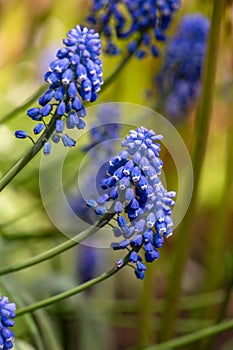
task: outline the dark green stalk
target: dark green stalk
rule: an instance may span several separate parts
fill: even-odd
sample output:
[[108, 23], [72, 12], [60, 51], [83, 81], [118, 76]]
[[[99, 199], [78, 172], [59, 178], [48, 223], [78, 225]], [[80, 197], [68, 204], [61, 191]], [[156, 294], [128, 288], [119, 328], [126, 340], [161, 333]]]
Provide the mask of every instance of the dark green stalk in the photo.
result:
[[233, 158], [233, 123], [231, 119], [230, 123], [231, 123], [228, 133], [228, 138], [226, 146], [226, 150], [227, 158], [226, 162], [224, 183], [223, 188], [219, 202], [218, 208], [217, 208], [213, 225], [209, 238], [210, 244], [209, 249], [211, 253], [207, 262], [207, 273], [205, 283], [205, 290], [208, 291], [215, 289], [218, 285], [224, 271], [224, 264], [219, 264], [219, 257], [223, 256], [224, 246], [224, 240], [227, 229], [228, 219], [227, 221], [232, 205], [231, 206], [232, 194], [232, 186], [233, 188], [232, 180]]
[[73, 238], [57, 246], [27, 260], [23, 262], [11, 265], [0, 269], [0, 275], [3, 275], [11, 273], [27, 268], [45, 261], [52, 258], [65, 251], [77, 245], [88, 237], [92, 234], [98, 231], [98, 229], [102, 227], [113, 217], [114, 213], [106, 213], [103, 217], [92, 226], [88, 229], [80, 233]]
[[16, 315], [16, 317], [22, 316], [23, 315], [27, 313], [30, 313], [41, 308], [51, 305], [57, 302], [69, 297], [77, 294], [107, 279], [116, 273], [125, 266], [126, 266], [129, 260], [129, 257], [130, 253], [128, 253], [124, 259], [123, 265], [119, 268], [115, 266], [106, 272], [105, 272], [99, 276], [88, 281], [78, 286], [67, 291], [51, 297], [35, 303], [18, 311]]
[[169, 350], [190, 344], [191, 344], [197, 341], [223, 332], [229, 330], [233, 328], [233, 321], [232, 319], [230, 320], [224, 321], [220, 323], [217, 325], [213, 325], [200, 330], [195, 332], [190, 333], [186, 335], [178, 337], [172, 340], [164, 342], [160, 344], [148, 347], [141, 349], [142, 350]]
[[[216, 319], [216, 323], [221, 322], [225, 316], [230, 299], [233, 286], [233, 281], [232, 274], [233, 276], [232, 254], [231, 255], [230, 266], [225, 267], [228, 261], [219, 265], [219, 259], [220, 257], [224, 258], [224, 246], [227, 230], [229, 214], [232, 207], [232, 197], [233, 185], [232, 180], [233, 158], [233, 122], [231, 118], [227, 137], [226, 150], [227, 157], [226, 162], [224, 184], [219, 203], [214, 218], [213, 227], [210, 233], [209, 240], [210, 244], [208, 249], [212, 253], [208, 255], [209, 259], [207, 262], [207, 272], [204, 285], [204, 290], [209, 291], [216, 289], [226, 274], [224, 270], [229, 270], [227, 274], [228, 279], [224, 298], [216, 317], [215, 314], [216, 313], [215, 308], [208, 307], [201, 315], [201, 317], [211, 317]], [[211, 343], [204, 344], [204, 346], [210, 347], [214, 339], [211, 339]]]
[[192, 156], [194, 173], [194, 183], [192, 200], [188, 211], [181, 225], [177, 234], [176, 243], [171, 267], [170, 278], [168, 278], [168, 285], [167, 294], [165, 298], [163, 315], [161, 325], [159, 337], [160, 341], [168, 339], [173, 335], [174, 326], [177, 313], [177, 302], [179, 295], [182, 276], [187, 257], [193, 221], [194, 221], [200, 177], [204, 159], [207, 141], [213, 100], [214, 88], [217, 60], [217, 54], [219, 43], [221, 24], [224, 11], [224, 1], [212, 0], [213, 7], [207, 54], [204, 72], [202, 93], [199, 106], [197, 111], [195, 128], [194, 133], [194, 140]]

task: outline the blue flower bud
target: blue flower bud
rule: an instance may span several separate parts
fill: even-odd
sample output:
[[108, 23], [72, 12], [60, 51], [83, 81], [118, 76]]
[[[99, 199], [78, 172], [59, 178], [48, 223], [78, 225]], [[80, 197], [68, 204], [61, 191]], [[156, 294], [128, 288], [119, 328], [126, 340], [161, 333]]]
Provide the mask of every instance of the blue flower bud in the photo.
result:
[[109, 200], [109, 195], [105, 193], [106, 194], [101, 195], [98, 199], [97, 201], [99, 204], [103, 204], [107, 201]]
[[154, 250], [150, 251], [149, 251], [145, 253], [145, 258], [147, 262], [152, 262], [157, 259], [158, 259], [160, 255], [158, 251]]
[[74, 98], [77, 96], [77, 92], [78, 92], [76, 84], [73, 82], [72, 81], [69, 85], [68, 89], [68, 93], [69, 97]]
[[40, 108], [31, 108], [27, 111], [27, 115], [30, 117], [34, 120], [39, 120], [40, 116]]
[[144, 271], [141, 271], [136, 269], [135, 272], [136, 277], [139, 279], [144, 279], [145, 276]]
[[48, 155], [52, 152], [51, 151], [52, 146], [50, 142], [46, 142], [44, 145], [43, 150], [43, 154], [47, 156]]
[[106, 213], [106, 208], [103, 206], [99, 206], [95, 209], [95, 213], [99, 216], [101, 216]]
[[96, 208], [98, 206], [97, 202], [93, 199], [88, 199], [86, 202], [87, 206], [92, 208]]
[[66, 134], [65, 134], [63, 135], [62, 136], [62, 141], [65, 147], [72, 147], [76, 145], [76, 141], [74, 140]]
[[65, 90], [63, 86], [59, 86], [56, 90], [54, 94], [54, 98], [58, 101], [62, 101], [64, 98], [65, 94]]
[[155, 233], [153, 237], [153, 244], [155, 248], [161, 248], [163, 246], [164, 240], [163, 236], [159, 235], [161, 234]]
[[28, 137], [28, 133], [26, 131], [22, 130], [16, 130], [18, 131], [14, 131], [16, 132], [14, 133], [16, 138], [23, 139]]
[[[50, 102], [53, 97], [54, 93], [54, 90], [50, 89], [48, 90], [40, 97], [38, 101], [41, 106], [45, 106], [46, 105]], [[27, 113], [28, 115], [30, 114], [28, 114], [30, 110], [29, 109]]]
[[44, 128], [45, 127], [44, 124], [40, 124], [42, 123], [38, 124], [34, 127], [34, 131], [33, 129], [35, 135], [40, 134], [38, 133], [42, 133], [41, 132]]
[[66, 110], [66, 106], [64, 101], [61, 101], [58, 106], [56, 111], [59, 116], [63, 116], [65, 114]]
[[52, 108], [52, 105], [49, 104], [45, 105], [45, 106], [41, 108], [40, 113], [42, 117], [48, 116], [52, 110], [53, 106]]
[[64, 124], [62, 120], [60, 119], [56, 121], [56, 132], [58, 133], [62, 133], [64, 129]]
[[127, 226], [127, 223], [125, 218], [120, 215], [119, 215], [117, 219], [117, 220], [119, 227]]
[[51, 138], [54, 143], [58, 143], [59, 142], [61, 138], [60, 135], [54, 134], [53, 134]]
[[73, 73], [72, 69], [68, 69], [64, 71], [62, 75], [62, 82], [64, 85], [68, 85], [73, 79]]
[[136, 263], [138, 259], [138, 255], [137, 252], [133, 251], [132, 251], [130, 255], [129, 260], [131, 262]]
[[114, 206], [114, 211], [117, 213], [121, 213], [122, 211], [122, 204], [118, 201], [117, 201]]

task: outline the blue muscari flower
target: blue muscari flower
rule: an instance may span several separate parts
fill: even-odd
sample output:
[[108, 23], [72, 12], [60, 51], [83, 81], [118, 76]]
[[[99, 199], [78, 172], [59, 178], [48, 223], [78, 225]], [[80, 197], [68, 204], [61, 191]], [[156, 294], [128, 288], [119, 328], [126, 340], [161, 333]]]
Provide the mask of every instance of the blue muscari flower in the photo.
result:
[[[106, 210], [112, 210], [117, 224], [113, 229], [115, 237], [123, 237], [121, 241], [112, 243], [113, 250], [130, 249], [129, 262], [136, 264], [135, 271], [136, 276], [141, 279], [144, 278], [144, 272], [146, 268], [140, 255], [141, 251], [144, 250], [144, 258], [146, 262], [152, 262], [159, 257], [158, 249], [162, 247], [164, 241], [164, 237], [169, 237], [172, 233], [173, 222], [171, 216], [172, 211], [171, 208], [175, 203], [173, 199], [177, 194], [173, 191], [167, 191], [161, 182], [160, 177], [162, 165], [163, 164], [159, 156], [160, 146], [158, 142], [162, 139], [162, 135], [156, 135], [152, 130], [148, 130], [144, 127], [140, 127], [135, 130], [131, 130], [122, 143], [122, 147], [126, 148], [111, 159], [106, 173], [107, 177], [101, 179], [101, 184], [105, 197], [102, 195], [97, 199]], [[96, 203], [96, 201], [92, 200], [88, 203]], [[113, 190], [117, 195], [112, 196]], [[100, 211], [97, 215], [101, 215]]]
[[8, 298], [6, 297], [2, 297], [0, 294], [0, 349], [6, 350], [7, 349], [12, 349], [13, 347], [14, 335], [13, 331], [8, 327], [14, 327], [14, 321], [12, 320], [15, 316], [16, 304], [14, 303], [9, 303]]
[[200, 14], [184, 16], [180, 23], [176, 33], [167, 46], [163, 65], [155, 80], [158, 94], [164, 110], [171, 119], [181, 119], [186, 116], [197, 101], [201, 90], [201, 79], [206, 49], [209, 26], [209, 20], [204, 16]]
[[136, 57], [140, 59], [146, 56], [146, 55], [149, 50], [154, 57], [159, 56], [159, 51], [156, 45], [156, 42], [166, 40], [166, 31], [171, 21], [173, 13], [180, 7], [180, 0], [126, 0], [122, 1], [118, 0], [93, 0], [90, 15], [87, 17], [87, 21], [99, 31], [102, 33], [106, 40], [106, 44], [104, 49], [107, 54], [111, 55], [115, 55], [119, 54], [120, 50], [114, 42], [114, 37], [128, 41], [128, 51], [131, 53], [135, 53]]
[[[86, 126], [82, 118], [86, 117], [86, 110], [83, 104], [85, 101], [94, 102], [97, 98], [103, 81], [102, 76], [102, 64], [99, 57], [101, 52], [101, 42], [98, 34], [93, 29], [77, 26], [69, 31], [66, 38], [63, 41], [64, 47], [58, 50], [56, 54], [56, 59], [51, 62], [49, 66], [49, 70], [44, 74], [44, 80], [49, 84], [49, 88], [45, 92], [38, 100], [40, 107], [36, 107], [28, 109], [27, 114], [32, 120], [45, 122], [46, 117], [55, 118], [55, 131], [51, 137], [52, 141], [58, 143], [61, 139], [65, 146], [70, 147], [75, 146], [75, 141], [70, 138], [67, 134], [63, 134], [65, 124], [68, 130], [75, 128], [82, 129]], [[15, 134], [16, 137], [21, 138], [27, 137], [25, 132], [18, 130]], [[39, 134], [42, 130], [41, 123], [34, 128], [34, 134]], [[44, 154], [49, 154], [50, 148], [46, 145], [44, 149]], [[58, 134], [62, 134], [60, 138]]]

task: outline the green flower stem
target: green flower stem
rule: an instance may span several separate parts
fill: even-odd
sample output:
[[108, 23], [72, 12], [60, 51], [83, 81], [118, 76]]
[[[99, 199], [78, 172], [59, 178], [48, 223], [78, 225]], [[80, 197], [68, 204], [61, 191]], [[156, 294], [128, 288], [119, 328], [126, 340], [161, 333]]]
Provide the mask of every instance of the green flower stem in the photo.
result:
[[48, 306], [62, 300], [79, 293], [107, 279], [113, 275], [125, 266], [128, 262], [130, 253], [128, 253], [124, 259], [123, 264], [120, 268], [119, 268], [115, 266], [106, 272], [105, 272], [99, 276], [88, 281], [78, 286], [67, 291], [51, 297], [35, 303], [18, 311], [16, 315], [16, 317], [22, 316], [23, 315], [27, 313], [30, 313], [41, 308]]
[[39, 87], [39, 88], [31, 97], [13, 110], [9, 113], [0, 119], [0, 125], [12, 119], [21, 113], [24, 113], [30, 107], [32, 103], [36, 102], [36, 101], [44, 92], [46, 88], [46, 85], [43, 85]]
[[233, 121], [230, 119], [230, 127], [228, 132], [228, 136], [225, 153], [227, 154], [224, 183], [222, 192], [218, 207], [216, 211], [215, 218], [209, 239], [210, 249], [211, 253], [207, 262], [207, 274], [205, 282], [205, 290], [208, 291], [215, 289], [218, 285], [224, 271], [224, 264], [219, 264], [219, 257], [223, 255], [224, 251], [224, 240], [227, 229], [229, 213], [230, 213], [232, 205], [232, 197], [233, 185], [232, 180], [233, 158]]
[[[219, 264], [219, 257], [224, 257], [224, 248], [229, 216], [232, 206], [232, 202], [233, 184], [232, 180], [233, 158], [233, 122], [231, 117], [227, 138], [226, 149], [225, 153], [227, 156], [225, 170], [225, 175], [223, 188], [217, 209], [215, 214], [209, 238], [209, 249], [211, 253], [208, 255], [207, 266], [206, 268], [207, 272], [204, 284], [204, 290], [209, 291], [216, 289], [219, 285], [221, 281], [226, 275], [226, 271], [228, 268], [227, 275], [228, 280], [224, 299], [220, 307], [216, 317], [216, 312], [215, 308], [211, 307], [208, 308], [202, 312], [201, 317], [208, 317], [215, 318], [217, 323], [221, 322], [225, 317], [233, 286], [233, 270], [232, 253], [230, 258], [231, 260], [221, 264]], [[206, 348], [211, 348], [211, 343], [210, 342], [203, 344]], [[209, 341], [214, 342], [213, 338]]]
[[153, 337], [152, 339], [153, 330], [152, 326], [153, 322], [153, 287], [154, 281], [153, 276], [154, 268], [153, 264], [148, 263], [146, 266], [147, 268], [144, 280], [143, 281], [143, 285], [139, 315], [139, 325], [138, 329], [139, 337], [139, 342], [140, 346], [147, 346], [153, 343]]
[[92, 234], [98, 231], [98, 229], [102, 227], [111, 220], [111, 219], [115, 213], [106, 213], [103, 217], [92, 226], [88, 229], [80, 233], [73, 238], [55, 247], [29, 259], [23, 262], [11, 265], [4, 268], [0, 269], [0, 275], [3, 275], [11, 273], [27, 268], [45, 261], [56, 256], [61, 253], [77, 245], [88, 237]]
[[214, 90], [215, 77], [217, 61], [217, 55], [219, 43], [221, 24], [225, 6], [224, 5], [224, 1], [214, 0], [212, 1], [213, 7], [207, 54], [204, 72], [202, 94], [201, 93], [200, 103], [197, 111], [195, 128], [194, 133], [194, 140], [192, 156], [194, 173], [194, 183], [192, 200], [188, 211], [181, 225], [177, 235], [170, 275], [169, 282], [164, 304], [164, 308], [159, 337], [160, 341], [163, 341], [172, 337], [175, 321], [177, 314], [177, 308], [176, 306], [179, 295], [182, 276], [188, 252], [190, 239], [195, 213], [199, 183], [207, 142], [212, 105]]
[[172, 340], [164, 342], [160, 344], [148, 347], [143, 348], [143, 350], [170, 350], [193, 343], [197, 341], [223, 332], [229, 330], [233, 328], [233, 319], [232, 319], [221, 322], [217, 325], [213, 325], [200, 330], [195, 332], [190, 333], [186, 335], [178, 337]]

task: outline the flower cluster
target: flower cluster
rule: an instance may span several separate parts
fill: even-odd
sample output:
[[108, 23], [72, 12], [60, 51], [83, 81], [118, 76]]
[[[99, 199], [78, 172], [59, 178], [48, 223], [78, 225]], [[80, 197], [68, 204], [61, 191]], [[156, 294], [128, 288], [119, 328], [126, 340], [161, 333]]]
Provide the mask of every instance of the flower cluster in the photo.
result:
[[14, 348], [13, 347], [14, 334], [13, 331], [8, 327], [12, 327], [14, 325], [14, 321], [11, 319], [15, 317], [15, 313], [16, 307], [15, 303], [9, 303], [8, 298], [6, 297], [2, 297], [0, 294], [0, 349], [5, 350]]
[[[146, 47], [148, 48], [153, 56], [158, 56], [159, 51], [156, 45], [155, 46], [156, 41], [162, 41], [166, 40], [165, 32], [169, 25], [173, 14], [180, 6], [180, 0], [123, 0], [125, 1], [115, 0], [111, 1], [105, 0], [93, 0], [93, 3], [90, 14], [87, 19], [92, 26], [95, 26], [98, 31], [102, 32], [106, 40], [105, 52], [111, 55], [117, 55], [120, 51], [118, 47], [114, 42], [114, 38], [129, 40], [128, 48], [129, 52], [135, 53], [136, 57], [143, 58], [147, 53]], [[143, 44], [143, 49], [141, 44]]]
[[[144, 250], [144, 257], [147, 262], [152, 262], [159, 257], [158, 249], [163, 245], [164, 237], [169, 237], [172, 233], [173, 222], [171, 216], [172, 211], [170, 207], [176, 204], [172, 198], [177, 194], [172, 191], [168, 192], [161, 183], [160, 176], [163, 163], [159, 157], [160, 146], [157, 141], [162, 139], [162, 135], [157, 135], [151, 130], [141, 127], [131, 131], [121, 145], [127, 149], [118, 153], [115, 157], [110, 160], [107, 172], [107, 177], [101, 180], [101, 187], [106, 191], [96, 201], [92, 199], [87, 201], [87, 205], [93, 208], [98, 216], [102, 215], [108, 210], [113, 208], [117, 221], [117, 225], [113, 230], [115, 237], [123, 237], [122, 241], [111, 243], [114, 250], [131, 248], [130, 252], [129, 261], [136, 264], [135, 273], [138, 278], [143, 279], [146, 267], [139, 253], [142, 247]], [[121, 266], [122, 261], [117, 261], [117, 267]]]
[[[39, 122], [34, 129], [34, 134], [38, 136], [47, 126], [44, 119], [49, 116], [52, 116], [55, 132], [51, 135], [52, 142], [57, 143], [61, 140], [65, 147], [70, 147], [75, 146], [75, 141], [66, 133], [64, 133], [65, 125], [67, 129], [71, 129], [75, 128], [82, 129], [86, 126], [83, 119], [86, 115], [86, 110], [82, 102], [88, 101], [93, 102], [98, 98], [97, 94], [100, 89], [103, 82], [102, 77], [102, 64], [99, 58], [101, 51], [101, 42], [99, 38], [99, 34], [95, 33], [93, 29], [83, 28], [77, 26], [68, 32], [67, 38], [63, 39], [64, 47], [58, 50], [56, 55], [56, 59], [50, 63], [48, 72], [45, 73], [44, 79], [50, 86], [38, 100], [40, 108], [30, 108], [27, 112], [28, 116], [33, 120]], [[17, 138], [25, 138], [29, 136], [24, 130], [19, 130], [14, 133]], [[44, 154], [49, 154], [51, 149], [51, 143], [47, 141], [44, 145]]]
[[186, 116], [199, 97], [201, 89], [201, 79], [206, 48], [209, 26], [209, 21], [205, 16], [198, 14], [194, 15], [188, 15], [183, 18], [175, 35], [167, 45], [164, 62], [160, 72], [159, 73], [156, 78], [156, 84], [158, 93], [162, 102], [163, 108], [167, 115], [173, 119], [181, 119]]

